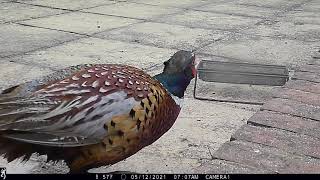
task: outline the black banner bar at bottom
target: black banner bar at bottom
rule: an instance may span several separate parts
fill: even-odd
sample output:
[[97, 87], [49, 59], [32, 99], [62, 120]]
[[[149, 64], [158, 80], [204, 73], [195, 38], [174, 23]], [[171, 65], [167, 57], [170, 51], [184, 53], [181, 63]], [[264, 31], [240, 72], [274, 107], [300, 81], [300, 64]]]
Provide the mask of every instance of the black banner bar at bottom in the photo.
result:
[[6, 174], [6, 177], [0, 177], [0, 180], [4, 179], [5, 180], [17, 179], [21, 180], [25, 179], [32, 180], [48, 180], [52, 179], [57, 180], [61, 180], [65, 179], [72, 180], [84, 179], [93, 180], [149, 180], [198, 180], [202, 179], [209, 180], [226, 180], [247, 179], [251, 179], [260, 180], [264, 179], [273, 180], [280, 179], [282, 180], [287, 178], [292, 179], [298, 178], [319, 179], [320, 174], [112, 174], [104, 173], [106, 174], [100, 173], [97, 174], [93, 173], [87, 174], [29, 174]]

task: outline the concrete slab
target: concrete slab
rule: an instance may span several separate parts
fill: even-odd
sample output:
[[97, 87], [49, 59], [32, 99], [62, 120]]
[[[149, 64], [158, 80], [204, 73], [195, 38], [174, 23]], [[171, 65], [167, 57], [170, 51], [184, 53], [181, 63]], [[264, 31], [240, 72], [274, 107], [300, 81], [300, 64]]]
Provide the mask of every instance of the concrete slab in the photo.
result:
[[72, 10], [77, 10], [81, 9], [94, 7], [102, 5], [111, 4], [116, 2], [114, 1], [96, 0], [89, 0], [91, 1], [83, 0], [61, 0], [57, 1], [49, 0], [18, 0], [18, 2], [26, 3], [31, 4], [45, 6], [55, 8], [65, 9]]
[[25, 26], [14, 24], [7, 24], [5, 25], [0, 25], [0, 57], [10, 56], [19, 54], [45, 47], [49, 47], [74, 39], [81, 37], [78, 35], [67, 33], [57, 31]]
[[180, 11], [181, 11], [181, 9], [170, 7], [164, 7], [149, 5], [143, 4], [139, 4], [127, 2], [119, 2], [114, 4], [96, 7], [97, 8], [93, 8], [82, 10], [84, 12], [90, 12], [117, 16], [134, 18], [141, 19], [153, 19], [159, 17], [163, 15], [174, 13]]
[[49, 17], [30, 20], [19, 22], [22, 24], [30, 25], [34, 26], [60, 30], [77, 33], [90, 35], [91, 34], [100, 32], [111, 29], [129, 25], [135, 23], [139, 22], [139, 20], [136, 20], [116, 17], [86, 13], [76, 12], [54, 16]]
[[24, 82], [32, 80], [32, 79], [47, 75], [53, 72], [53, 71], [47, 68], [42, 68], [32, 65], [25, 65], [16, 63], [0, 61], [0, 70], [1, 74], [0, 83], [0, 89], [4, 89], [13, 85], [16, 85], [21, 83]]
[[72, 65], [87, 63], [116, 63], [133, 65], [137, 67], [144, 68], [148, 67], [155, 64], [162, 63], [170, 58], [170, 57], [176, 50], [146, 46], [138, 44], [121, 42], [119, 41], [99, 39], [100, 38], [85, 38], [87, 39], [82, 39], [68, 43], [63, 44], [63, 45], [44, 50], [31, 53], [25, 56], [13, 58], [16, 62], [23, 62], [31, 64], [37, 64], [55, 69], [60, 69]]
[[254, 6], [264, 7], [269, 8], [281, 8], [281, 9], [285, 8], [289, 8], [293, 6], [304, 2], [304, 0], [263, 0], [265, 1], [257, 0], [241, 0], [237, 1], [238, 4]]
[[310, 43], [293, 40], [283, 39], [271, 39], [273, 38], [237, 34], [233, 37], [216, 42], [203, 48], [198, 51], [204, 53], [238, 59], [242, 62], [245, 62], [261, 64], [286, 65], [290, 68], [295, 68], [299, 65], [304, 63], [308, 60], [311, 53], [315, 50], [316, 43]]
[[9, 22], [23, 20], [40, 17], [57, 14], [62, 14], [60, 13], [68, 12], [66, 11], [60, 10], [42, 7], [16, 3], [2, 3], [0, 7], [0, 23], [4, 23]]
[[298, 10], [305, 11], [319, 12], [320, 10], [320, 2], [317, 0], [313, 0], [307, 3], [305, 3], [301, 6], [294, 9]]
[[260, 18], [252, 18], [240, 16], [235, 16], [223, 14], [207, 12], [204, 12], [192, 10], [187, 10], [182, 13], [181, 13], [174, 15], [170, 15], [161, 19], [158, 19], [157, 21], [166, 23], [183, 25], [185, 26], [197, 28], [220, 29], [225, 30], [236, 31], [240, 29], [247, 28], [251, 26], [261, 20]]
[[292, 22], [278, 21], [273, 22], [275, 23], [269, 24], [265, 23], [257, 24], [252, 28], [242, 31], [243, 33], [247, 33], [255, 35], [266, 36], [270, 36], [276, 38], [283, 38], [294, 39], [303, 41], [307, 41], [316, 42], [320, 40], [320, 25], [314, 24], [302, 24]]
[[[143, 0], [133, 0], [133, 2], [148, 4], [162, 6], [172, 6], [182, 8], [184, 8], [192, 6], [196, 6], [207, 3], [210, 0], [181, 0], [177, 1], [167, 0], [147, 0], [149, 1]], [[227, 0], [216, 0], [214, 1], [222, 2], [229, 1]]]
[[290, 11], [289, 13], [284, 16], [281, 20], [295, 22], [293, 23], [300, 24], [315, 24], [320, 25], [320, 14], [318, 13], [303, 11]]
[[137, 24], [127, 27], [106, 32], [95, 35], [96, 36], [109, 39], [120, 40], [128, 42], [137, 42], [143, 44], [159, 47], [168, 47], [172, 48], [189, 50], [197, 48], [219, 39], [223, 38], [227, 33], [219, 31], [209, 30], [197, 28], [189, 28], [184, 26], [176, 25], [170, 25], [166, 24], [149, 22], [144, 22], [146, 23]]
[[259, 17], [263, 18], [275, 15], [275, 14], [280, 12], [280, 10], [278, 9], [262, 8], [264, 7], [250, 6], [237, 4], [237, 0], [236, 2], [224, 3], [214, 3], [208, 4], [198, 7], [197, 7], [193, 9], [204, 11], [209, 11], [215, 13], [220, 13], [233, 15], [246, 16]]

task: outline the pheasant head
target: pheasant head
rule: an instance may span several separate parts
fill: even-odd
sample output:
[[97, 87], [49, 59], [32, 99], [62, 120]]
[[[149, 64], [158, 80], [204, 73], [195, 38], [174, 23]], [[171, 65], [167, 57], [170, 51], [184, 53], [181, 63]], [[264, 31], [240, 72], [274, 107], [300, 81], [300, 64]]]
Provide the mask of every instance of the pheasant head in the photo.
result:
[[181, 50], [181, 51], [176, 52], [170, 59], [164, 62], [164, 66], [163, 72], [159, 74], [154, 77], [155, 78], [162, 83], [162, 84], [171, 94], [171, 95], [175, 96], [179, 98], [183, 98], [184, 97], [184, 93], [191, 80], [196, 76], [196, 69], [200, 61], [198, 58], [196, 58], [195, 54], [189, 51], [185, 51]]

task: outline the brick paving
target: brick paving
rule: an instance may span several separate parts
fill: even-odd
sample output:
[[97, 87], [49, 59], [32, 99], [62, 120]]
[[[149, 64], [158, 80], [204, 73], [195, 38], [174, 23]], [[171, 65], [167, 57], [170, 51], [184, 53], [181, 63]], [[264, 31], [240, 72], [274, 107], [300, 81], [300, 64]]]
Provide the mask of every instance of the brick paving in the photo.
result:
[[[213, 159], [232, 163], [232, 169], [225, 163], [215, 168], [213, 172], [218, 173], [227, 169], [227, 173], [239, 173], [238, 169], [245, 165], [252, 168], [247, 170], [243, 173], [255, 173], [260, 170], [266, 170], [262, 173], [320, 173], [320, 82], [314, 78], [320, 75], [320, 66], [317, 65], [320, 59], [313, 57], [311, 65], [304, 65], [299, 68], [294, 79], [290, 80], [281, 88], [276, 88], [279, 92], [275, 97], [264, 104], [259, 112], [249, 118], [248, 122], [239, 129], [232, 135], [230, 140], [220, 147], [213, 155]], [[209, 166], [207, 163], [201, 166]], [[238, 168], [233, 167], [238, 165]]]

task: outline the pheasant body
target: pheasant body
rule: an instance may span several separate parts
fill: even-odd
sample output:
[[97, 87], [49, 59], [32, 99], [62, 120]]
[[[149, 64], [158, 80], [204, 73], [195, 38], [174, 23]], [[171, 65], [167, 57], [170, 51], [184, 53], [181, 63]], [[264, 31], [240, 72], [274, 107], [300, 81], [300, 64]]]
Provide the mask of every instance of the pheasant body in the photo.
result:
[[26, 160], [34, 152], [48, 155], [48, 159], [57, 160], [64, 159], [70, 167], [71, 172], [80, 172], [97, 166], [113, 164], [130, 156], [155, 141], [171, 128], [179, 114], [181, 108], [174, 99], [175, 95], [166, 88], [167, 81], [159, 81], [156, 76], [155, 78], [134, 67], [115, 64], [98, 64], [94, 65], [85, 65], [68, 68], [57, 74], [7, 89], [0, 94], [0, 154], [4, 154], [9, 162], [23, 155]]

